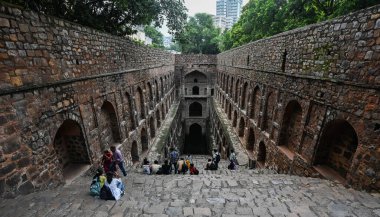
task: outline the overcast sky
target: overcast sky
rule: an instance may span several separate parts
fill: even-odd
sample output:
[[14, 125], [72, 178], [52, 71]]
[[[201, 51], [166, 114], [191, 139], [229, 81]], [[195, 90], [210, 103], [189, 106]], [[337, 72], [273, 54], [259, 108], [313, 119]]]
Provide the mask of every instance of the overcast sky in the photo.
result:
[[[187, 7], [188, 11], [188, 16], [194, 16], [194, 14], [199, 13], [206, 13], [214, 15], [216, 14], [216, 0], [185, 0], [185, 6]], [[165, 27], [164, 26], [161, 30], [161, 31], [165, 36], [169, 35], [167, 32], [167, 28]], [[243, 0], [243, 5], [244, 5], [250, 0]]]

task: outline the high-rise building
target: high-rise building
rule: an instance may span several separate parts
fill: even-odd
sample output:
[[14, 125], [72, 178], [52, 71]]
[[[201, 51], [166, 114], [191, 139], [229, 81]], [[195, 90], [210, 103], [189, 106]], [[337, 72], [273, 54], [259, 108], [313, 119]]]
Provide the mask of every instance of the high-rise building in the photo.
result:
[[[220, 21], [215, 23], [216, 26], [223, 29], [227, 28], [227, 29], [231, 28], [233, 24], [237, 22], [241, 14], [243, 4], [243, 0], [216, 0], [216, 17], [213, 19], [216, 21]], [[220, 20], [226, 20], [223, 22], [219, 22], [222, 21]]]

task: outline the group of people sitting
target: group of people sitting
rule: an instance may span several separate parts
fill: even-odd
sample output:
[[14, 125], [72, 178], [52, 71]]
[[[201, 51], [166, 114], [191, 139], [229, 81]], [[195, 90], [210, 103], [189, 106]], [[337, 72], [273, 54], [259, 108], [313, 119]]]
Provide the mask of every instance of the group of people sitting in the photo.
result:
[[120, 150], [118, 150], [115, 146], [111, 146], [109, 150], [105, 150], [101, 161], [103, 168], [98, 168], [90, 186], [90, 194], [105, 200], [119, 200], [124, 193], [125, 188], [123, 183], [117, 171], [117, 167], [119, 167], [124, 176], [128, 176], [125, 169], [125, 162], [122, 155]]
[[185, 174], [189, 173], [191, 175], [198, 175], [199, 173], [198, 169], [195, 167], [193, 163], [190, 155], [188, 155], [186, 159], [182, 158], [181, 158], [177, 160], [175, 158], [171, 158], [169, 164], [169, 160], [165, 160], [163, 164], [161, 165], [159, 164], [157, 160], [155, 160], [153, 164], [149, 164], [151, 163], [145, 158], [143, 164], [143, 173], [146, 174], [150, 175], [154, 174], [161, 175], [167, 175], [172, 174], [173, 170], [173, 166], [174, 168], [174, 173], [177, 174]]
[[[125, 188], [123, 183], [117, 172], [117, 167], [119, 167], [125, 177], [127, 175], [124, 164], [125, 164], [122, 154], [115, 146], [111, 146], [110, 150], [105, 150], [101, 162], [104, 168], [98, 168], [96, 173], [90, 186], [90, 194], [105, 200], [119, 200], [124, 193]], [[172, 174], [174, 169], [174, 174], [183, 174], [198, 175], [199, 173], [198, 169], [194, 165], [191, 154], [184, 158], [179, 158], [179, 154], [175, 149], [171, 149], [169, 156], [169, 160], [165, 160], [161, 166], [156, 159], [152, 164], [145, 158], [143, 162], [143, 173], [149, 175], [153, 174], [164, 175]], [[205, 170], [217, 170], [221, 157], [219, 152], [214, 148], [212, 159], [208, 159]], [[230, 163], [227, 168], [231, 170], [236, 170], [238, 163], [234, 151], [232, 150], [229, 157]]]
[[102, 168], [98, 168], [97, 172], [93, 178], [93, 180], [90, 186], [90, 194], [105, 200], [119, 200], [124, 193], [125, 187], [121, 179], [116, 176], [113, 172], [109, 172], [104, 175], [103, 170]]

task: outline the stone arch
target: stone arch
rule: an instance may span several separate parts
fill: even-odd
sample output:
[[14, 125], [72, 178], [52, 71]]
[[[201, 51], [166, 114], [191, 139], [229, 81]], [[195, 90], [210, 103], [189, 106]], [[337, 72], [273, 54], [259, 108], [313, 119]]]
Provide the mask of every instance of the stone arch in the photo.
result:
[[136, 95], [135, 97], [137, 110], [140, 116], [140, 119], [145, 119], [144, 99], [143, 93], [142, 89], [138, 86], [137, 88]]
[[233, 114], [233, 122], [232, 123], [233, 127], [236, 127], [237, 125], [237, 111], [235, 110]]
[[266, 147], [264, 142], [262, 140], [259, 144], [257, 158], [257, 162], [263, 167], [265, 167], [266, 155]]
[[142, 150], [144, 152], [148, 150], [149, 146], [149, 142], [147, 132], [145, 128], [142, 128], [141, 131], [140, 136], [141, 140]]
[[275, 99], [275, 95], [273, 92], [269, 92], [267, 99], [265, 103], [265, 110], [263, 113], [263, 130], [269, 130], [272, 124], [273, 114], [275, 106], [276, 101]]
[[254, 90], [251, 97], [251, 105], [250, 118], [256, 120], [254, 121], [258, 121], [260, 109], [261, 96], [261, 92], [259, 87], [257, 86]]
[[229, 87], [228, 86], [229, 90], [229, 94], [232, 101], [233, 99], [233, 93], [234, 81], [234, 77], [231, 77], [231, 81]]
[[156, 134], [154, 121], [153, 117], [150, 117], [149, 123], [150, 133], [151, 138], [154, 138]]
[[355, 130], [350, 123], [345, 120], [341, 119], [337, 119], [331, 121], [327, 123], [322, 132], [321, 138], [320, 138], [315, 158], [314, 165], [319, 165], [327, 167], [332, 169], [340, 174], [344, 178], [345, 178], [351, 166], [353, 158], [357, 148], [358, 144], [358, 138], [357, 134]]
[[193, 86], [192, 89], [192, 95], [199, 95], [199, 87], [197, 86]]
[[116, 113], [113, 105], [109, 101], [105, 101], [102, 106], [101, 109], [101, 116], [100, 127], [102, 138], [101, 148], [104, 149], [111, 145], [115, 143], [119, 143], [121, 142], [121, 138], [119, 130], [119, 126]]
[[246, 108], [246, 100], [247, 96], [248, 82], [245, 82], [243, 86], [242, 95], [241, 93], [242, 98], [241, 103], [241, 107], [244, 111]]
[[290, 151], [295, 152], [297, 149], [298, 143], [298, 139], [302, 131], [301, 120], [302, 122], [302, 108], [299, 103], [295, 100], [291, 100], [287, 105], [284, 112], [282, 124], [280, 137], [279, 144], [281, 146], [287, 147]]
[[149, 104], [149, 108], [151, 108], [152, 110], [153, 106], [153, 95], [152, 86], [150, 82], [147, 83], [148, 89], [148, 94]]
[[208, 153], [208, 149], [206, 145], [206, 142], [205, 137], [202, 131], [202, 126], [196, 123], [193, 123], [189, 128], [189, 135], [186, 136], [186, 140], [184, 149], [184, 153], [187, 154], [206, 154]]
[[229, 87], [230, 79], [229, 75], [227, 75], [225, 89], [225, 93], [228, 94], [229, 94]]
[[54, 149], [58, 159], [59, 165], [62, 170], [63, 177], [66, 179], [67, 175], [72, 173], [72, 166], [75, 166], [77, 168], [81, 165], [90, 165], [90, 160], [86, 143], [81, 127], [78, 122], [68, 119], [61, 124], [56, 133], [54, 139]]
[[253, 128], [249, 128], [248, 136], [247, 138], [246, 149], [250, 151], [253, 151], [254, 150], [255, 140], [255, 136]]
[[157, 127], [158, 129], [161, 125], [160, 113], [159, 109], [157, 109], [156, 114]]
[[132, 142], [131, 153], [131, 158], [133, 163], [138, 162], [139, 160], [138, 146], [136, 141], [135, 140]]
[[161, 111], [162, 117], [161, 115], [162, 120], [164, 120], [166, 116], [165, 111], [164, 105], [162, 102], [161, 107]]
[[189, 107], [189, 116], [202, 116], [202, 106], [201, 104], [197, 102], [194, 102], [190, 104]]
[[157, 103], [159, 99], [160, 98], [159, 95], [159, 89], [157, 80], [154, 81], [155, 85], [156, 99]]
[[229, 104], [228, 115], [228, 119], [231, 120], [232, 116], [231, 118], [232, 110], [232, 106], [230, 102]]
[[240, 83], [240, 79], [238, 79], [236, 80], [235, 89], [235, 96], [234, 100], [237, 104], [238, 103], [239, 95], [239, 89]]
[[241, 117], [239, 123], [238, 136], [240, 137], [244, 137], [245, 123], [245, 121], [243, 117]]
[[130, 127], [130, 131], [134, 129], [135, 129], [134, 115], [133, 112], [132, 99], [129, 93], [127, 91], [125, 94], [127, 102], [126, 103], [126, 107], [127, 107], [126, 109], [128, 114], [127, 117], [127, 122], [128, 122]]
[[195, 70], [190, 72], [185, 75], [185, 82], [188, 83], [206, 83], [207, 81], [207, 75], [202, 72], [198, 71], [199, 70]]
[[163, 79], [164, 78], [160, 77], [160, 84], [161, 94], [161, 98], [163, 98], [165, 94], [164, 93], [164, 88]]

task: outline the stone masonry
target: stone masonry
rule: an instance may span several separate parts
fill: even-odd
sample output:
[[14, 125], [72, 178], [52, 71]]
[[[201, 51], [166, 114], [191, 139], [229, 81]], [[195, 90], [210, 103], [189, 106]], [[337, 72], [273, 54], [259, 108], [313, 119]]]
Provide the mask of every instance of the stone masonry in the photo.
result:
[[[249, 152], [252, 160], [257, 162], [258, 166], [275, 169], [279, 172], [304, 176], [333, 178], [359, 189], [379, 191], [380, 187], [380, 38], [380, 7], [377, 6], [329, 21], [286, 32], [236, 48], [218, 55], [217, 96], [217, 101], [223, 108], [243, 144]], [[220, 134], [217, 141], [223, 146], [224, 134]]]
[[[380, 5], [336, 19], [287, 32], [216, 55], [175, 55], [156, 49], [137, 45], [127, 39], [109, 35], [83, 26], [33, 12], [0, 4], [0, 197], [7, 198], [51, 188], [65, 182], [65, 175], [72, 166], [87, 166], [98, 167], [103, 150], [117, 144], [123, 153], [128, 167], [148, 156], [164, 156], [168, 153], [148, 153], [155, 147], [164, 152], [170, 146], [184, 147], [186, 139], [182, 134], [193, 132], [197, 135], [205, 135], [205, 145], [209, 151], [212, 147], [224, 148], [223, 157], [227, 158], [233, 148], [249, 157], [250, 165], [274, 170], [281, 173], [333, 179], [357, 189], [379, 192], [380, 186], [380, 92]], [[197, 215], [219, 214], [216, 209], [212, 210], [198, 205], [184, 208], [181, 212]], [[345, 209], [341, 203], [331, 203], [327, 201], [324, 207]], [[230, 215], [251, 213], [242, 201], [245, 208]], [[168, 110], [182, 112], [169, 115]], [[273, 217], [287, 208], [281, 211], [273, 210]], [[146, 213], [161, 211], [160, 207]], [[231, 178], [230, 185], [237, 185]], [[291, 176], [281, 175], [284, 180]], [[210, 115], [211, 110], [219, 113]], [[157, 185], [157, 192], [163, 188]], [[248, 180], [253, 178], [241, 175]]]

